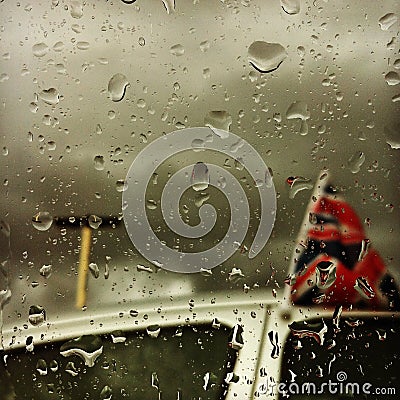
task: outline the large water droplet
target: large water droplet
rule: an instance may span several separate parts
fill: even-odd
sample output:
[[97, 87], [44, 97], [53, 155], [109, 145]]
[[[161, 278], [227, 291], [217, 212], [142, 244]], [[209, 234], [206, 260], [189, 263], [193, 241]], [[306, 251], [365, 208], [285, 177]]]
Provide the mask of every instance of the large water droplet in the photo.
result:
[[299, 119], [306, 120], [310, 118], [310, 112], [307, 104], [301, 101], [296, 101], [291, 104], [286, 112], [286, 118], [289, 119]]
[[28, 318], [30, 323], [35, 326], [42, 324], [45, 321], [46, 315], [45, 311], [43, 307], [38, 305], [31, 305], [29, 311], [29, 316]]
[[38, 94], [39, 98], [47, 104], [51, 105], [55, 105], [59, 103], [59, 94], [56, 88], [49, 88], [49, 89], [45, 89], [43, 90]]
[[278, 68], [287, 56], [287, 54], [283, 46], [277, 43], [270, 43], [262, 41], [254, 41], [250, 46], [248, 50], [248, 60], [255, 68], [261, 72], [270, 72]]
[[294, 199], [295, 197], [300, 191], [305, 190], [309, 190], [313, 188], [313, 185], [310, 179], [299, 176], [295, 176], [297, 177], [288, 177], [287, 180], [286, 180], [290, 187], [289, 192], [289, 197], [290, 199]]
[[183, 55], [185, 51], [183, 46], [180, 44], [175, 44], [177, 45], [173, 45], [170, 49], [170, 53], [173, 55], [177, 56], [181, 56]]
[[49, 48], [46, 44], [42, 42], [43, 43], [38, 43], [34, 45], [33, 45], [32, 49], [34, 56], [38, 57], [42, 57], [48, 53], [49, 52]]
[[41, 276], [46, 277], [44, 278], [49, 278], [51, 274], [52, 270], [52, 266], [51, 264], [49, 265], [43, 265], [40, 269], [39, 271]]
[[62, 41], [60, 41], [56, 42], [53, 46], [53, 50], [57, 52], [61, 52], [64, 48], [65, 45], [64, 44]]
[[162, 1], [167, 12], [167, 14], [169, 14], [175, 11], [175, 0], [162, 0]]
[[150, 338], [157, 338], [159, 335], [161, 330], [159, 325], [151, 325], [146, 328], [146, 331]]
[[69, 373], [70, 375], [74, 377], [78, 375], [78, 371], [74, 363], [70, 361], [71, 362], [68, 362], [65, 368], [65, 372]]
[[350, 171], [354, 174], [359, 172], [362, 165], [364, 164], [365, 160], [365, 154], [362, 152], [358, 151], [354, 153], [348, 161], [348, 165], [350, 169]]
[[83, 15], [83, 5], [81, 1], [72, 1], [70, 5], [70, 13], [72, 17], [76, 19], [80, 19]]
[[400, 149], [400, 126], [384, 126], [384, 131], [386, 139], [386, 143], [393, 149]]
[[209, 185], [210, 181], [209, 169], [208, 169], [207, 165], [202, 162], [198, 162], [194, 165], [191, 177], [191, 181], [192, 187], [195, 191], [202, 191], [207, 189]]
[[104, 157], [100, 155], [98, 155], [94, 157], [94, 166], [96, 170], [100, 170], [98, 171], [104, 170], [104, 166], [105, 162], [104, 161]]
[[328, 288], [333, 285], [336, 279], [336, 266], [333, 262], [329, 261], [322, 261], [317, 264], [316, 271], [316, 284], [318, 288], [324, 289]]
[[371, 299], [375, 297], [375, 293], [373, 289], [369, 284], [366, 278], [362, 277], [358, 277], [355, 282], [354, 289], [363, 297], [367, 299]]
[[287, 14], [292, 15], [298, 14], [300, 11], [300, 0], [280, 0], [281, 6], [282, 8]]
[[97, 264], [95, 263], [90, 263], [89, 265], [89, 269], [93, 277], [96, 279], [98, 278], [100, 273], [99, 272], [99, 268]]
[[383, 30], [387, 30], [393, 25], [397, 22], [398, 18], [394, 13], [387, 13], [378, 20], [381, 29]]
[[49, 367], [52, 372], [56, 372], [58, 369], [58, 362], [55, 360], [51, 360], [49, 364]]
[[88, 50], [90, 46], [89, 42], [83, 41], [78, 41], [76, 45], [77, 49], [82, 50]]
[[52, 216], [47, 212], [39, 212], [33, 216], [32, 219], [32, 224], [37, 230], [41, 231], [45, 231], [47, 230], [51, 227], [53, 220]]
[[88, 219], [88, 223], [91, 228], [94, 229], [98, 229], [100, 226], [102, 222], [102, 218], [99, 217], [95, 215], [90, 215]]
[[47, 374], [47, 364], [45, 360], [44, 359], [40, 359], [37, 361], [36, 368], [37, 372], [42, 376], [48, 375]]
[[100, 337], [92, 335], [85, 335], [69, 341], [63, 344], [60, 349], [60, 354], [66, 357], [73, 355], [78, 355], [85, 363], [89, 367], [93, 367], [96, 360], [103, 352], [103, 347], [102, 342]]
[[127, 182], [126, 182], [123, 180], [117, 180], [116, 185], [116, 190], [119, 192], [123, 192], [127, 190], [128, 186]]
[[205, 126], [213, 127], [217, 129], [226, 130], [224, 131], [229, 131], [230, 127], [232, 123], [232, 118], [230, 114], [226, 111], [222, 110], [218, 111], [211, 111], [205, 116], [204, 121]]
[[124, 96], [126, 91], [126, 87], [129, 85], [129, 81], [127, 80], [126, 76], [120, 73], [117, 73], [111, 78], [108, 84], [108, 92], [109, 96], [112, 101], [117, 102], [122, 100]]
[[111, 400], [112, 396], [112, 390], [110, 386], [106, 385], [105, 385], [101, 391], [100, 396], [100, 400]]
[[327, 331], [327, 327], [323, 319], [321, 322], [313, 323], [307, 323], [306, 321], [298, 322], [294, 322], [289, 325], [290, 330], [293, 335], [300, 338], [307, 337], [311, 337], [315, 339], [322, 346], [324, 342], [324, 337]]
[[386, 83], [390, 86], [392, 86], [396, 85], [400, 83], [400, 77], [398, 73], [394, 71], [390, 71], [385, 75], [385, 79]]

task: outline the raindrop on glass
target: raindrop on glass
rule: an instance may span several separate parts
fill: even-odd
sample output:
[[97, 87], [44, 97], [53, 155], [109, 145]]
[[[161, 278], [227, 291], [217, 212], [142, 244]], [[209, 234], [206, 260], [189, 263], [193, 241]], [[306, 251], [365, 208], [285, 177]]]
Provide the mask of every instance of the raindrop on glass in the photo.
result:
[[129, 81], [127, 80], [126, 76], [120, 73], [116, 73], [118, 74], [113, 75], [108, 84], [108, 92], [109, 96], [112, 101], [117, 102], [121, 101], [124, 97], [126, 91], [126, 87], [129, 85]]
[[66, 357], [73, 355], [79, 356], [85, 363], [89, 367], [93, 367], [96, 360], [103, 352], [103, 345], [100, 337], [92, 335], [85, 335], [69, 341], [63, 344], [60, 349], [60, 354]]
[[60, 99], [57, 89], [53, 88], [48, 88], [50, 89], [45, 89], [41, 91], [38, 95], [38, 96], [41, 100], [47, 104], [51, 105], [55, 105], [59, 103], [59, 99]]
[[94, 229], [98, 229], [100, 226], [102, 222], [102, 218], [99, 217], [95, 215], [90, 215], [88, 219], [88, 223], [91, 228]]
[[45, 360], [44, 359], [40, 359], [37, 361], [36, 368], [36, 369], [39, 374], [39, 375], [43, 376], [47, 375], [47, 364]]
[[47, 212], [39, 212], [33, 216], [32, 219], [32, 224], [36, 229], [40, 231], [44, 231], [48, 230], [51, 226], [53, 222], [53, 219], [51, 215]]
[[38, 305], [31, 305], [29, 311], [29, 316], [28, 318], [30, 323], [35, 326], [42, 324], [45, 321], [46, 317], [46, 313], [43, 307]]
[[207, 166], [207, 165], [202, 162], [197, 162], [194, 166], [192, 172], [191, 178], [191, 182], [192, 188], [196, 191], [203, 191], [207, 189], [209, 185], [210, 181], [210, 177], [209, 170]]
[[185, 51], [183, 46], [180, 44], [175, 44], [177, 45], [173, 45], [170, 49], [170, 53], [173, 55], [177, 56], [181, 56], [183, 55]]
[[83, 15], [83, 5], [81, 1], [72, 1], [70, 5], [70, 15], [73, 17], [71, 18], [80, 19]]
[[280, 0], [281, 6], [282, 8], [287, 14], [292, 15], [298, 14], [300, 11], [300, 0]]
[[270, 72], [278, 68], [287, 56], [287, 54], [283, 46], [277, 43], [270, 43], [262, 41], [254, 41], [250, 46], [248, 50], [248, 60], [252, 66], [261, 72]]
[[230, 127], [232, 123], [232, 117], [227, 111], [221, 110], [217, 111], [211, 111], [205, 116], [204, 121], [205, 126], [213, 127], [217, 129], [226, 130], [224, 131], [229, 131]]
[[393, 25], [397, 22], [398, 18], [394, 13], [387, 13], [378, 20], [381, 29], [383, 30], [387, 30]]
[[32, 49], [34, 56], [38, 57], [42, 57], [48, 53], [49, 51], [49, 47], [44, 43], [38, 43], [34, 45], [33, 45]]
[[364, 164], [365, 160], [365, 155], [363, 152], [359, 151], [358, 151], [354, 153], [348, 161], [348, 165], [350, 170], [353, 174], [355, 174], [359, 172], [362, 165]]

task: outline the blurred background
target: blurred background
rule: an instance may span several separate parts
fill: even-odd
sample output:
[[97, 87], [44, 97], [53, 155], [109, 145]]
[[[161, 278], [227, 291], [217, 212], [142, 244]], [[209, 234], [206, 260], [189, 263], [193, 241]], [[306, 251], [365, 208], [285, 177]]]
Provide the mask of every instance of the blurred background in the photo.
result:
[[[12, 296], [2, 315], [6, 325], [25, 321], [32, 303], [44, 306], [49, 320], [74, 310], [81, 231], [72, 224], [62, 227], [53, 222], [46, 230], [37, 230], [31, 220], [38, 212], [65, 219], [93, 215], [117, 219], [121, 216], [125, 174], [138, 153], [154, 140], [177, 129], [209, 125], [229, 130], [254, 146], [272, 171], [277, 198], [276, 222], [271, 237], [260, 255], [250, 260], [247, 252], [257, 228], [258, 193], [245, 169], [231, 159], [191, 152], [171, 158], [160, 169], [147, 190], [148, 217], [160, 237], [172, 246], [178, 242], [163, 221], [159, 206], [162, 190], [169, 176], [186, 164], [212, 160], [235, 175], [246, 191], [253, 216], [247, 237], [235, 255], [212, 271], [212, 275], [172, 273], [156, 267], [140, 256], [126, 234], [124, 223], [101, 225], [93, 231], [87, 305], [93, 313], [109, 304], [158, 302], [202, 293], [211, 299], [216, 291], [242, 292], [245, 297], [262, 290], [266, 297], [281, 293], [292, 253], [314, 184], [321, 170], [328, 170], [334, 184], [359, 214], [371, 243], [379, 251], [392, 274], [400, 281], [399, 262], [399, 86], [399, 5], [396, 0], [379, 2], [314, 0], [298, 2], [300, 9], [287, 6], [294, 2], [274, 0], [192, 0], [138, 0], [131, 4], [121, 1], [1, 1], [0, 5], [1, 30], [0, 91], [1, 182], [2, 258]], [[219, 211], [215, 229], [200, 241], [181, 245], [211, 247], [225, 230], [230, 216], [228, 204], [214, 187], [200, 193], [186, 192], [179, 205], [191, 224], [198, 223], [198, 204], [210, 203]], [[268, 54], [258, 54], [260, 66], [249, 60], [249, 47], [256, 41], [281, 44], [281, 63], [272, 71], [260, 72]], [[125, 91], [116, 102], [108, 83], [115, 74], [122, 74]], [[306, 105], [309, 115], [292, 119], [288, 109], [296, 101]], [[291, 188], [288, 177], [300, 177]], [[240, 268], [241, 274], [232, 274], [233, 268]]]

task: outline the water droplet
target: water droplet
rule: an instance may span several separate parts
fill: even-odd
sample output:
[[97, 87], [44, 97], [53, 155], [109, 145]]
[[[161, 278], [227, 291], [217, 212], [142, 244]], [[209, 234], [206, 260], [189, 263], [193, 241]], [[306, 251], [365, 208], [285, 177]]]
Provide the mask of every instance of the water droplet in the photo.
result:
[[383, 30], [387, 30], [393, 25], [397, 22], [398, 18], [394, 13], [387, 13], [378, 20], [380, 27]]
[[[234, 282], [234, 283], [239, 281], [240, 279], [244, 277], [244, 275], [241, 269], [240, 268], [236, 268], [234, 267], [229, 273], [228, 277], [229, 281]], [[240, 247], [240, 243], [235, 243], [235, 244], [239, 249]]]
[[354, 153], [348, 161], [348, 165], [352, 173], [355, 174], [359, 172], [361, 167], [364, 163], [366, 158], [365, 159], [365, 154], [362, 152], [358, 151]]
[[396, 85], [400, 83], [400, 77], [398, 73], [394, 71], [390, 71], [385, 75], [385, 79], [386, 83], [390, 86], [392, 86]]
[[45, 89], [41, 91], [38, 95], [38, 96], [41, 100], [47, 104], [51, 105], [55, 105], [59, 103], [59, 99], [60, 99], [57, 89], [53, 88], [48, 88], [50, 89]]
[[299, 176], [294, 176], [296, 177], [288, 177], [286, 181], [289, 185], [290, 186], [289, 193], [289, 197], [290, 199], [294, 199], [297, 194], [298, 193], [303, 190], [309, 190], [313, 188], [313, 184], [312, 184], [310, 179]]
[[120, 343], [124, 343], [126, 341], [126, 337], [123, 334], [121, 330], [118, 330], [113, 332], [112, 331], [111, 336], [112, 342], [115, 344]]
[[248, 60], [255, 68], [261, 72], [270, 72], [278, 68], [287, 56], [287, 54], [283, 46], [277, 43], [270, 43], [262, 41], [254, 41], [250, 46], [248, 50]]
[[158, 209], [157, 208], [157, 202], [151, 199], [149, 199], [146, 201], [146, 205], [147, 209], [152, 210]]
[[361, 247], [358, 259], [358, 261], [362, 261], [367, 254], [369, 249], [370, 244], [370, 240], [366, 238], [361, 241]]
[[287, 14], [292, 15], [298, 14], [300, 11], [300, 0], [280, 0], [281, 6], [282, 8]]
[[126, 87], [130, 84], [129, 83], [126, 77], [126, 76], [120, 73], [116, 73], [110, 80], [108, 84], [108, 92], [109, 96], [112, 101], [117, 102], [121, 101], [124, 97], [126, 91]]
[[79, 356], [85, 363], [89, 367], [93, 367], [96, 360], [103, 352], [103, 347], [101, 339], [99, 336], [89, 335], [85, 335], [69, 341], [63, 344], [60, 349], [60, 354], [66, 357], [73, 355]]
[[207, 165], [202, 162], [198, 162], [194, 165], [191, 177], [191, 182], [192, 188], [196, 191], [203, 191], [207, 189], [209, 185], [210, 181], [210, 177], [209, 170], [207, 166]]
[[40, 231], [44, 231], [48, 230], [51, 226], [53, 222], [53, 219], [51, 215], [47, 212], [38, 212], [37, 214], [32, 217], [32, 224], [36, 229]]
[[46, 279], [49, 278], [52, 272], [52, 265], [43, 265], [40, 269], [39, 271], [41, 276], [45, 277]]
[[382, 341], [386, 340], [386, 331], [383, 329], [377, 329], [376, 332], [378, 336], [378, 338], [381, 342]]
[[210, 42], [206, 40], [206, 41], [201, 42], [200, 45], [200, 49], [202, 52], [206, 52], [210, 47]]
[[34, 349], [33, 336], [28, 336], [26, 339], [25, 345], [28, 352], [32, 352]]
[[143, 37], [139, 37], [138, 41], [139, 45], [143, 47], [144, 45], [145, 47], [145, 38]]
[[126, 182], [123, 180], [117, 180], [116, 185], [116, 190], [119, 192], [123, 192], [127, 190], [128, 186], [127, 182]]
[[400, 149], [400, 126], [384, 126], [384, 131], [386, 139], [386, 143], [390, 146], [391, 149]]
[[99, 171], [104, 170], [104, 163], [105, 165], [104, 157], [100, 155], [98, 155], [94, 157], [94, 165], [95, 169]]
[[177, 56], [181, 56], [183, 55], [185, 51], [184, 47], [180, 44], [175, 44], [177, 45], [173, 45], [170, 49], [170, 53], [173, 55]]
[[142, 265], [141, 264], [137, 264], [137, 269], [140, 273], [140, 271], [144, 272], [153, 273], [153, 269], [151, 267]]
[[48, 375], [47, 374], [47, 364], [45, 360], [44, 359], [40, 359], [37, 361], [36, 368], [37, 372], [42, 376]]
[[164, 6], [167, 12], [167, 14], [170, 14], [175, 11], [175, 0], [162, 0]]
[[205, 126], [213, 127], [217, 129], [226, 130], [224, 131], [229, 131], [230, 127], [232, 123], [232, 118], [230, 114], [226, 111], [222, 110], [218, 111], [211, 111], [205, 116], [204, 121]]
[[111, 400], [112, 398], [112, 390], [109, 385], [105, 385], [101, 391], [100, 396], [100, 400]]
[[52, 360], [51, 362], [50, 360], [49, 367], [52, 372], [56, 372], [58, 369], [58, 362], [56, 360]]
[[149, 337], [153, 338], [157, 338], [159, 335], [161, 330], [159, 325], [151, 325], [146, 328], [146, 331]]
[[316, 271], [316, 284], [318, 288], [325, 289], [330, 287], [335, 282], [336, 278], [336, 264], [330, 261], [322, 261], [317, 264]]
[[0, 76], [0, 83], [2, 83], [8, 80], [9, 80], [9, 75], [5, 73], [2, 73]]
[[234, 349], [235, 350], [239, 350], [244, 347], [243, 332], [243, 328], [240, 324], [236, 324], [231, 331], [229, 338], [228, 346]]
[[304, 136], [308, 134], [308, 124], [306, 120], [302, 120], [301, 123], [299, 132], [301, 136]]
[[99, 272], [99, 268], [97, 264], [95, 263], [90, 263], [89, 265], [89, 269], [93, 277], [96, 279], [98, 278], [100, 273]]
[[335, 332], [339, 332], [340, 330], [340, 329], [339, 325], [341, 316], [343, 309], [344, 308], [340, 305], [335, 306], [335, 310], [333, 316], [333, 321], [332, 321], [335, 328]]
[[31, 305], [29, 311], [29, 316], [28, 318], [30, 323], [35, 326], [42, 324], [45, 320], [46, 319], [46, 315], [45, 311], [43, 307], [38, 305]]
[[38, 43], [34, 45], [33, 45], [32, 49], [34, 56], [38, 57], [42, 57], [48, 53], [49, 52], [49, 48], [46, 44], [42, 42], [43, 43]]
[[272, 331], [268, 332], [268, 337], [272, 345], [271, 358], [275, 359], [279, 357], [279, 347], [278, 336], [278, 332], [277, 332]]
[[367, 299], [371, 299], [375, 297], [375, 293], [373, 289], [369, 284], [365, 277], [358, 277], [355, 282], [354, 289], [363, 297]]
[[95, 215], [90, 215], [88, 219], [88, 223], [91, 228], [94, 229], [98, 229], [100, 226], [102, 222], [102, 218], [99, 217]]
[[301, 101], [296, 101], [291, 104], [286, 112], [286, 118], [290, 120], [291, 119], [299, 119], [306, 120], [310, 118], [310, 112], [307, 104]]
[[80, 19], [83, 15], [83, 4], [79, 1], [72, 1], [70, 5], [70, 15], [73, 17], [71, 18]]
[[61, 52], [64, 48], [65, 45], [64, 44], [62, 41], [60, 41], [56, 42], [53, 46], [53, 50], [56, 52]]
[[208, 372], [204, 375], [203, 379], [204, 381], [203, 389], [206, 391], [212, 388], [216, 385], [218, 381], [218, 377], [215, 374]]
[[69, 373], [70, 375], [75, 377], [76, 376], [78, 375], [78, 371], [74, 363], [70, 361], [71, 362], [68, 362], [65, 368], [65, 372]]
[[307, 323], [306, 321], [298, 322], [294, 322], [288, 326], [294, 336], [301, 338], [306, 337], [311, 337], [315, 339], [322, 346], [324, 342], [324, 337], [327, 331], [327, 327], [323, 319], [321, 322], [313, 323]]
[[77, 49], [82, 50], [88, 50], [90, 46], [89, 42], [83, 41], [79, 41], [78, 43], [77, 41], [76, 47], [77, 45]]

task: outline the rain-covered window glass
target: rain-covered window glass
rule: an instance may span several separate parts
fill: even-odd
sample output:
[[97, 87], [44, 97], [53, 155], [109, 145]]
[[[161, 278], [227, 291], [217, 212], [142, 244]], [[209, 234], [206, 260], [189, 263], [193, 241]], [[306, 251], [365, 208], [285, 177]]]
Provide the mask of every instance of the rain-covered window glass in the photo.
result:
[[[399, 327], [400, 111], [399, 1], [391, 0], [376, 2], [359, 0], [21, 0], [0, 2], [0, 190], [0, 400], [16, 398], [102, 398], [139, 397], [191, 399], [250, 399], [291, 394], [279, 390], [278, 383], [323, 382], [345, 372], [349, 378], [387, 390], [400, 387], [396, 379], [381, 383], [386, 373], [395, 376], [400, 354], [395, 345]], [[370, 374], [373, 350], [381, 346], [386, 358]], [[357, 377], [341, 367], [351, 355]], [[364, 322], [359, 328], [345, 323], [355, 319]]]

